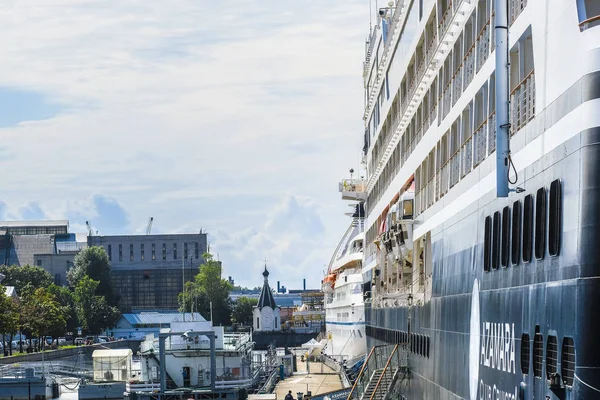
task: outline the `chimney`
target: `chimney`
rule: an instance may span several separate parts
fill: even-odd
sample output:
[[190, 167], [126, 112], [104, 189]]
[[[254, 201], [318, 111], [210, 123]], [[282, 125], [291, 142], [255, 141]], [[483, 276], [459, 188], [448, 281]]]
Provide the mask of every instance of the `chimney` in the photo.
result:
[[306, 279], [303, 279], [303, 290], [306, 290]]
[[280, 293], [280, 281], [277, 281], [277, 292]]

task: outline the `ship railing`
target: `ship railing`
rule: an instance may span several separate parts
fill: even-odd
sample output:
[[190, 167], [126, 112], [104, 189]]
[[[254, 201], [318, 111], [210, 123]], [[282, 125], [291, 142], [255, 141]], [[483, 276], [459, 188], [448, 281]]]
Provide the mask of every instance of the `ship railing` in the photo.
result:
[[435, 175], [435, 182], [436, 190], [435, 197], [436, 201], [440, 199], [441, 197], [441, 189], [440, 191], [441, 185], [441, 166], [437, 168]]
[[[396, 344], [387, 360], [382, 373], [379, 378], [377, 383], [371, 395], [369, 400], [372, 400], [376, 398], [384, 398], [386, 394], [388, 389], [388, 385], [391, 383], [395, 370], [399, 367], [400, 363], [398, 349], [399, 344]], [[382, 394], [378, 394], [379, 391]]]
[[453, 6], [452, 2], [450, 2], [440, 21], [438, 25], [439, 33], [440, 37], [443, 37], [448, 29], [449, 29], [451, 20], [452, 20], [453, 11]]
[[432, 29], [433, 35], [428, 44], [426, 48], [425, 55], [425, 63], [428, 64], [431, 60], [436, 49], [438, 44], [438, 40], [437, 42], [438, 36], [437, 29]]
[[535, 89], [534, 70], [532, 70], [512, 91], [510, 95], [511, 121], [511, 135], [513, 135], [535, 117]]
[[384, 44], [384, 54], [388, 54], [387, 53], [393, 40], [394, 35], [396, 30], [398, 26], [398, 22], [402, 13], [401, 13], [404, 6], [404, 0], [395, 0], [394, 10], [389, 27], [387, 34], [386, 42]]
[[488, 119], [486, 119], [477, 127], [473, 133], [474, 148], [473, 167], [477, 166], [485, 159], [486, 155], [487, 143]]
[[463, 82], [462, 75], [464, 63], [463, 65], [462, 61], [455, 71], [451, 80], [453, 88], [453, 93], [452, 106], [454, 106], [462, 94], [462, 84]]
[[476, 42], [474, 42], [469, 49], [466, 54], [463, 60], [464, 70], [464, 88], [468, 87], [474, 77], [475, 73], [475, 50]]
[[579, 23], [580, 31], [583, 31], [589, 28], [600, 25], [600, 14], [595, 16], [587, 19]]
[[518, 17], [522, 12], [527, 5], [528, 1], [529, 0], [510, 0], [509, 5], [509, 17], [510, 19], [509, 24], [511, 25], [515, 22]]
[[369, 371], [367, 371], [368, 364], [375, 351], [375, 347], [372, 347], [371, 350], [367, 356], [353, 385], [351, 391], [348, 396], [347, 400], [351, 400], [351, 399], [360, 397], [359, 392], [361, 395], [364, 391], [369, 380], [365, 380], [365, 376], [367, 376]]
[[371, 65], [372, 55], [376, 41], [378, 29], [380, 27], [376, 25], [373, 30], [369, 39], [369, 44], [366, 51], [363, 73], [365, 77], [368, 73]]
[[471, 170], [473, 159], [473, 140], [472, 133], [471, 131], [462, 146], [461, 151], [462, 157], [461, 174], [461, 178], [468, 174]]
[[439, 190], [439, 196], [440, 198], [444, 196], [447, 192], [449, 187], [449, 175], [450, 163], [448, 158], [442, 165], [441, 170], [441, 174]]
[[342, 191], [347, 192], [364, 192], [366, 189], [366, 184], [364, 180], [358, 179], [343, 179], [341, 183], [339, 185], [339, 191], [342, 192]]
[[434, 175], [429, 178], [427, 185], [427, 191], [428, 207], [434, 204], [435, 200], [435, 190], [434, 181], [435, 175]]
[[443, 92], [442, 96], [443, 100], [442, 105], [442, 120], [446, 117], [449, 112], [452, 105], [452, 80], [449, 80]]
[[488, 150], [487, 154], [489, 155], [493, 153], [495, 151], [496, 147], [496, 131], [495, 120], [496, 122], [495, 110], [488, 118], [488, 124], [489, 128], [488, 131]]
[[460, 177], [460, 149], [457, 149], [452, 155], [450, 159], [450, 182], [449, 187], [452, 188], [459, 181]]
[[479, 71], [488, 58], [490, 53], [490, 32], [491, 16], [480, 31], [476, 39], [476, 52], [477, 56], [476, 65], [476, 71], [479, 72]]

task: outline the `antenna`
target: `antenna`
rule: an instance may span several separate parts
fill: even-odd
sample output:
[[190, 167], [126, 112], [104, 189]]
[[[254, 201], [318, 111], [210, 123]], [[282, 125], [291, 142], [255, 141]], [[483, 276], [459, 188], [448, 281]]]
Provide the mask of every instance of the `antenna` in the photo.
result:
[[153, 217], [150, 217], [148, 223], [146, 233], [146, 235], [150, 235], [151, 233], [152, 226], [153, 222]]

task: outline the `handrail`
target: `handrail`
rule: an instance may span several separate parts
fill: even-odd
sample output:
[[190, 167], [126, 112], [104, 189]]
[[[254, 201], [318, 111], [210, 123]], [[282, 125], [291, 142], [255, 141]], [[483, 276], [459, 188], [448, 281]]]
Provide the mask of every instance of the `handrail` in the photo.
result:
[[476, 41], [483, 35], [484, 31], [491, 23], [491, 21], [492, 17], [490, 17], [484, 24], [482, 28], [480, 30], [475, 40]]
[[600, 20], [600, 15], [595, 15], [597, 16], [591, 17], [579, 23], [579, 27], [583, 27], [583, 25]]
[[383, 371], [379, 378], [379, 379], [376, 385], [370, 398], [370, 400], [374, 400], [373, 399], [386, 372], [391, 360], [393, 356], [397, 350], [398, 346], [398, 344], [396, 344], [394, 348], [387, 361]]
[[356, 387], [362, 376], [364, 371], [367, 366], [369, 360], [373, 353], [375, 349], [374, 345], [369, 353], [363, 364], [359, 373], [353, 385], [352, 389], [347, 398], [347, 400], [351, 400]]
[[530, 77], [534, 74], [535, 70], [536, 69], [532, 69], [532, 71], [521, 81], [515, 87], [510, 93], [510, 95], [513, 95], [519, 88], [523, 86]]

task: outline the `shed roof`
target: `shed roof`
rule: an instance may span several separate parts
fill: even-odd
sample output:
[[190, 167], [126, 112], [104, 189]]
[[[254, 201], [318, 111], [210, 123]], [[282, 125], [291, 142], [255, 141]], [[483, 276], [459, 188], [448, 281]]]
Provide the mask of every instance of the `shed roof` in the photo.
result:
[[192, 321], [206, 321], [204, 317], [199, 313], [185, 313], [185, 320], [182, 313], [170, 313], [148, 312], [144, 312], [142, 313], [138, 313], [122, 314], [122, 317], [126, 319], [131, 325], [154, 325], [169, 324], [173, 322]]
[[94, 350], [93, 355], [92, 353], [92, 358], [122, 358], [127, 357], [132, 355], [133, 353], [131, 349], [105, 349], [101, 350]]

